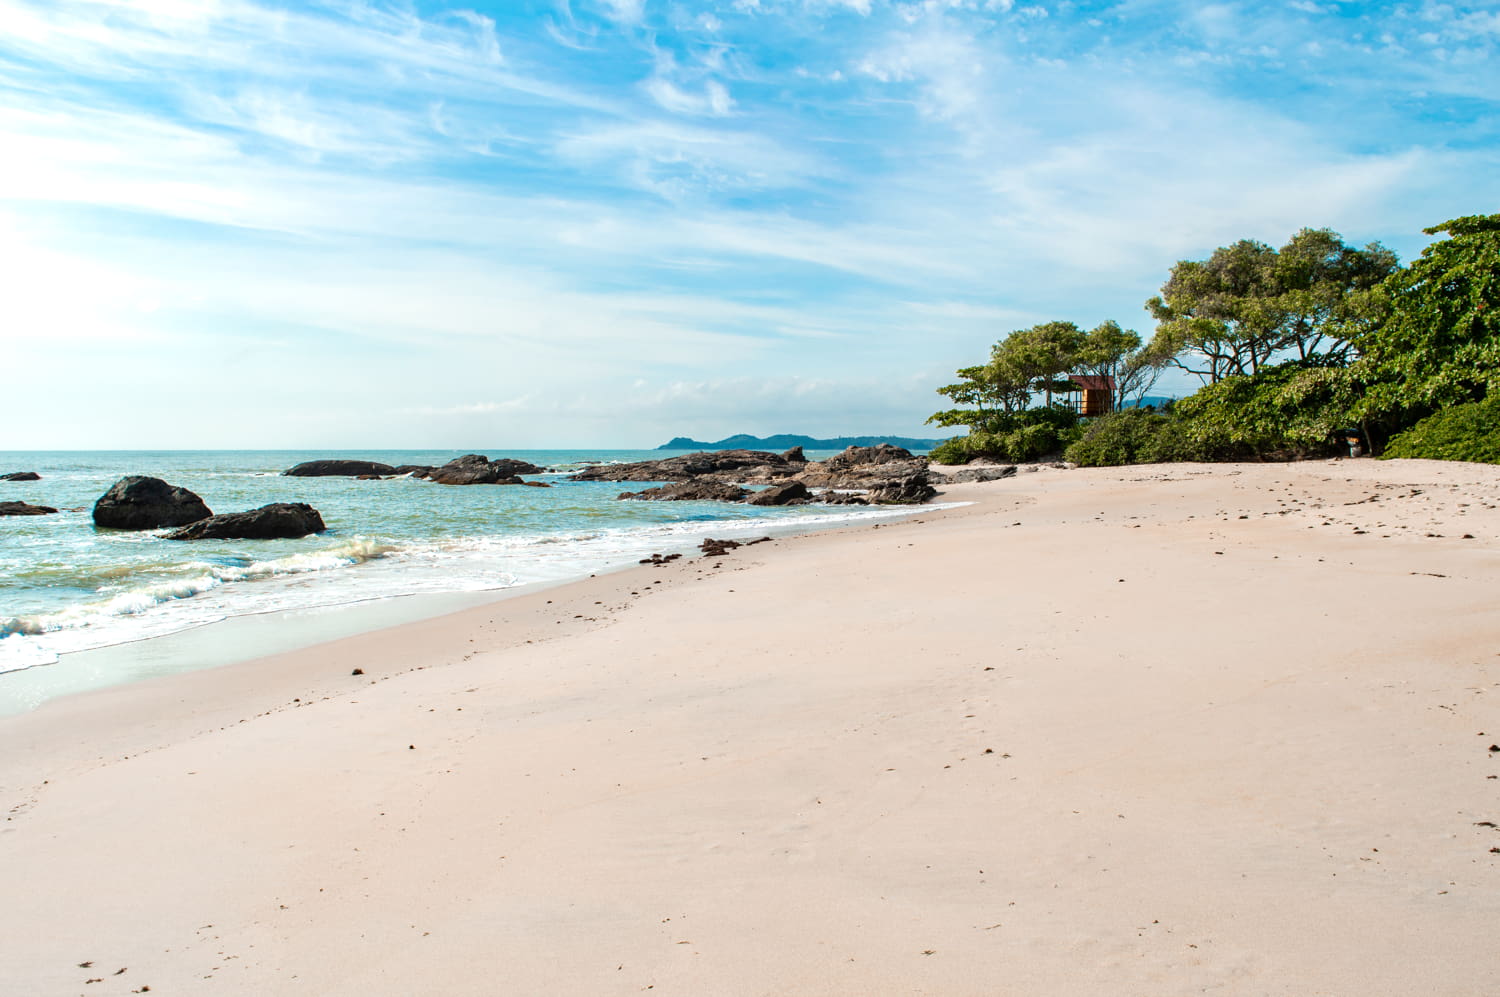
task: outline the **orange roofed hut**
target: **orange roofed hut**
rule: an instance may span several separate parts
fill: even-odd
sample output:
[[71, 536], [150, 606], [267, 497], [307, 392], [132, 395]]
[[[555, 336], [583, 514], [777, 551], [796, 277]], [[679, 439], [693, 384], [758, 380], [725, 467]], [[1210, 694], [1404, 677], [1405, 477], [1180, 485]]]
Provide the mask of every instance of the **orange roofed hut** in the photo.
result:
[[1116, 380], [1113, 376], [1078, 374], [1072, 374], [1067, 377], [1073, 387], [1070, 393], [1070, 403], [1081, 416], [1092, 417], [1104, 415], [1113, 411], [1115, 402]]

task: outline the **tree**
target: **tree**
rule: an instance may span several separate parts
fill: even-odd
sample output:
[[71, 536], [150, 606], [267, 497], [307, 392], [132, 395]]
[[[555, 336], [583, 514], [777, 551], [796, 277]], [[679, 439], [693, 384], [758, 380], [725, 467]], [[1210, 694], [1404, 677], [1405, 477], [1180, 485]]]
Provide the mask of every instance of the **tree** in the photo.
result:
[[1087, 336], [1073, 322], [1053, 321], [1013, 332], [993, 350], [994, 361], [1017, 383], [1027, 383], [1033, 393], [1043, 393], [1047, 407], [1051, 405], [1053, 391], [1069, 391], [1072, 385], [1060, 376], [1070, 371], [1087, 345]]
[[1429, 234], [1445, 233], [1450, 237], [1430, 244], [1410, 266], [1391, 275], [1381, 287], [1388, 312], [1384, 322], [1365, 331], [1357, 341], [1362, 356], [1354, 368], [1368, 386], [1358, 409], [1362, 417], [1391, 419], [1401, 426], [1445, 406], [1482, 400], [1500, 392], [1500, 215], [1460, 217], [1423, 230]]
[[1124, 330], [1114, 320], [1107, 320], [1086, 334], [1083, 346], [1076, 356], [1073, 372], [1113, 378], [1115, 382], [1113, 405], [1116, 411], [1123, 410], [1129, 403], [1139, 401], [1154, 385], [1161, 375], [1163, 365], [1159, 358], [1143, 347], [1140, 336], [1132, 330]]
[[1328, 229], [1302, 229], [1279, 250], [1250, 239], [1217, 249], [1207, 261], [1178, 261], [1160, 295], [1146, 303], [1159, 325], [1148, 352], [1165, 362], [1197, 376], [1211, 384], [1230, 376], [1252, 375], [1265, 365], [1288, 359], [1306, 360], [1319, 355], [1347, 361], [1354, 339], [1380, 320], [1379, 296], [1374, 289], [1398, 267], [1395, 255], [1375, 242], [1360, 250], [1346, 245], [1338, 234]]
[[1086, 335], [1072, 322], [1049, 322], [1013, 332], [991, 348], [990, 360], [987, 364], [959, 369], [960, 382], [939, 388], [938, 392], [969, 408], [952, 409], [935, 414], [926, 421], [942, 426], [967, 426], [975, 432], [994, 432], [1011, 427], [1008, 417], [1027, 409], [1034, 394], [1042, 393], [1050, 407], [1052, 391], [1069, 389], [1069, 383], [1059, 379], [1076, 361], [1086, 341]]

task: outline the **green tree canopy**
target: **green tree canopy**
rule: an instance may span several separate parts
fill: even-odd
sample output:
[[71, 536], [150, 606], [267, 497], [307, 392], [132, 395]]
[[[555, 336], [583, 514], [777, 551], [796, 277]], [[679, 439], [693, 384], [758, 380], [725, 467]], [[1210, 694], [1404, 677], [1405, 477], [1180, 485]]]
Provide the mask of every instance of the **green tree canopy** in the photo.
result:
[[1384, 322], [1365, 331], [1357, 341], [1362, 357], [1354, 369], [1367, 386], [1358, 411], [1369, 418], [1393, 415], [1405, 421], [1449, 405], [1482, 400], [1500, 392], [1500, 215], [1461, 217], [1424, 230], [1429, 234], [1445, 233], [1450, 237], [1430, 244], [1410, 266], [1391, 275], [1381, 287], [1389, 312]]
[[1114, 320], [1107, 320], [1086, 334], [1083, 346], [1076, 356], [1071, 369], [1073, 373], [1089, 374], [1114, 378], [1116, 384], [1113, 401], [1115, 410], [1123, 410], [1128, 402], [1137, 401], [1152, 388], [1162, 373], [1162, 362], [1150, 350], [1142, 347], [1141, 336], [1132, 330], [1125, 330]]
[[1376, 242], [1358, 250], [1345, 244], [1337, 233], [1326, 229], [1302, 229], [1279, 250], [1257, 241], [1243, 240], [1216, 250], [1207, 261], [1179, 261], [1159, 295], [1146, 303], [1158, 323], [1157, 333], [1147, 351], [1160, 362], [1178, 367], [1212, 384], [1231, 376], [1252, 375], [1263, 366], [1290, 358], [1305, 360], [1318, 355], [1346, 359], [1356, 337], [1380, 319], [1378, 285], [1398, 267], [1395, 255]]

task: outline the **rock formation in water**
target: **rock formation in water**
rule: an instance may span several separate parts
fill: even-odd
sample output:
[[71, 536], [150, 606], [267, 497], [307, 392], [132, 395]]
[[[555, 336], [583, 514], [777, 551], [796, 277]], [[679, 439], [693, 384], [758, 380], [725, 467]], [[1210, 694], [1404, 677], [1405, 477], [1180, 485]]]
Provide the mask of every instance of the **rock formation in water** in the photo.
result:
[[54, 514], [59, 511], [55, 508], [46, 506], [32, 505], [18, 501], [0, 502], [0, 516], [29, 516]]
[[119, 481], [96, 501], [92, 514], [95, 526], [118, 529], [145, 530], [186, 525], [208, 517], [213, 514], [200, 497], [190, 490], [169, 484], [158, 478], [146, 476], [127, 476]]
[[303, 477], [338, 476], [358, 477], [365, 475], [388, 475], [397, 473], [395, 468], [384, 463], [356, 460], [327, 459], [303, 462], [281, 473], [285, 476]]
[[192, 524], [167, 536], [171, 540], [223, 539], [285, 539], [298, 538], [325, 531], [326, 527], [318, 511], [306, 503], [274, 503], [256, 509], [243, 512], [215, 515]]

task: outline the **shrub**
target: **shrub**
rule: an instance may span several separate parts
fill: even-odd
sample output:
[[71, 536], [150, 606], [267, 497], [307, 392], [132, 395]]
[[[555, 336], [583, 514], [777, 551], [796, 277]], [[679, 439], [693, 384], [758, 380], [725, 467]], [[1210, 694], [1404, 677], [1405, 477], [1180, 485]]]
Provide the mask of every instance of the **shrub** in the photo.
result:
[[1392, 438], [1382, 456], [1386, 458], [1420, 458], [1492, 463], [1500, 464], [1500, 396], [1493, 396], [1483, 401], [1453, 406], [1439, 411]]
[[944, 441], [931, 451], [929, 458], [938, 464], [962, 464], [978, 457], [1010, 462], [1030, 461], [1061, 451], [1081, 435], [1078, 415], [1069, 407], [1053, 406], [999, 416], [993, 419], [989, 429]]
[[1087, 425], [1081, 438], [1067, 449], [1065, 456], [1067, 460], [1082, 466], [1115, 466], [1147, 462], [1147, 454], [1164, 424], [1169, 421], [1166, 417], [1137, 408], [1108, 414], [1092, 420]]

